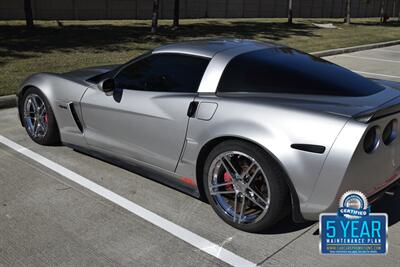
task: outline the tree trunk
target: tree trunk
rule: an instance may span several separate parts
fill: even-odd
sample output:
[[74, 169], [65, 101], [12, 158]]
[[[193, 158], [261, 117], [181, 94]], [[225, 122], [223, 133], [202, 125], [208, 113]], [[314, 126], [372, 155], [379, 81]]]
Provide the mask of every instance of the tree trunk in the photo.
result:
[[392, 14], [393, 20], [395, 18], [396, 14], [396, 1], [398, 0], [393, 0], [393, 5]]
[[32, 9], [31, 0], [24, 0], [24, 9], [26, 21], [27, 28], [32, 28], [34, 27], [33, 16]]
[[350, 24], [351, 22], [351, 0], [347, 0], [346, 5], [346, 9], [345, 22], [346, 24]]
[[180, 0], [175, 0], [174, 5], [174, 15], [173, 24], [173, 28], [176, 29], [179, 27], [180, 10]]
[[156, 34], [157, 33], [158, 23], [159, 4], [159, 0], [153, 0], [153, 6], [152, 23], [151, 32], [152, 34]]
[[288, 23], [291, 24], [292, 24], [293, 20], [293, 1], [291, 0], [287, 0], [289, 1], [288, 4]]
[[380, 23], [384, 23], [385, 21], [385, 0], [381, 0], [380, 16]]

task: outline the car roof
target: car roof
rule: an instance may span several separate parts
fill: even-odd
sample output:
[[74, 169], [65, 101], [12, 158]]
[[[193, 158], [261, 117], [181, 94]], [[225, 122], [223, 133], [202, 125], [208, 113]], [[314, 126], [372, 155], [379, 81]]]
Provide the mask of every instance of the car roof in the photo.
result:
[[279, 47], [280, 45], [270, 42], [261, 42], [252, 40], [240, 39], [205, 39], [197, 40], [185, 42], [170, 44], [159, 47], [153, 50], [152, 53], [181, 53], [194, 55], [206, 57], [212, 57], [216, 54], [223, 51], [236, 48], [248, 46], [258, 46], [262, 45], [266, 48]]

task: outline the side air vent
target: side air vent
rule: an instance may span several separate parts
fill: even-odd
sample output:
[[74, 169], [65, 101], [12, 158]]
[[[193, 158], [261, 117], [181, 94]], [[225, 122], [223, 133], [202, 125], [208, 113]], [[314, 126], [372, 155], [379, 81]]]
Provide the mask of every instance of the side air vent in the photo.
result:
[[292, 143], [291, 148], [308, 152], [322, 154], [325, 152], [325, 147], [323, 146], [307, 144], [293, 144]]
[[82, 133], [83, 133], [83, 127], [81, 122], [78, 116], [76, 111], [75, 106], [73, 103], [69, 103], [69, 105], [68, 103], [69, 109], [74, 120], [77, 126]]

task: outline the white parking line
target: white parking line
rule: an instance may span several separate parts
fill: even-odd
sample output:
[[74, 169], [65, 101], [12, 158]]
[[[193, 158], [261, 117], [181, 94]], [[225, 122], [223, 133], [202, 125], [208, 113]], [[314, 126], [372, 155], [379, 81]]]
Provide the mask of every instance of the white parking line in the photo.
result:
[[389, 75], [376, 73], [367, 72], [354, 70], [350, 70], [352, 71], [360, 74], [371, 75], [376, 76], [380, 76], [384, 77], [393, 78], [400, 79], [400, 76]]
[[384, 59], [382, 59], [367, 57], [358, 56], [348, 55], [343, 54], [341, 55], [337, 55], [341, 57], [346, 57], [362, 59], [378, 61], [394, 63], [400, 63], [400, 61]]
[[388, 52], [395, 53], [400, 53], [400, 51], [385, 49], [379, 49], [378, 51]]
[[204, 238], [158, 215], [115, 193], [66, 168], [20, 145], [0, 135], [0, 142], [21, 154], [41, 164], [57, 173], [74, 182], [99, 195], [136, 215], [195, 247], [206, 253], [219, 259], [233, 266], [256, 266], [256, 264], [243, 258]]

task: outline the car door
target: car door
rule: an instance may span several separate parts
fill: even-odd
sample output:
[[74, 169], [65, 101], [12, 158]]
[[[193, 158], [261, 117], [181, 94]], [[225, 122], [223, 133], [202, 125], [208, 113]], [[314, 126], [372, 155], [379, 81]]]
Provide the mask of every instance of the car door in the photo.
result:
[[156, 166], [174, 172], [185, 140], [189, 117], [187, 113], [189, 106], [197, 94], [197, 90], [209, 61], [208, 58], [198, 57], [180, 54], [153, 54], [127, 65], [114, 78], [116, 88], [112, 94], [107, 94], [96, 88], [89, 88], [81, 100], [81, 105], [84, 123], [84, 135], [89, 146], [109, 151], [113, 154], [127, 157]]

